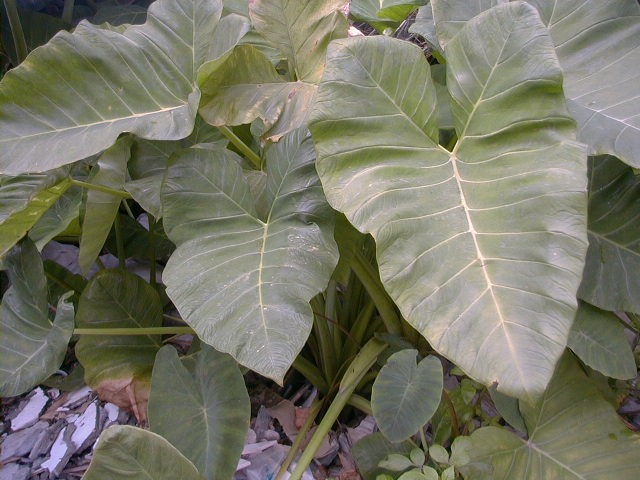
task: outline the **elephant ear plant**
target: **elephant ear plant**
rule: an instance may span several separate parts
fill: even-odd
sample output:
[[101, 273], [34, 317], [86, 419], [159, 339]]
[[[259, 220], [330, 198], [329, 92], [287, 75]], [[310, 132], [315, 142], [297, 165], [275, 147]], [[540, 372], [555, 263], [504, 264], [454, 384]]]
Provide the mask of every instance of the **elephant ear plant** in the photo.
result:
[[[280, 1], [158, 0], [149, 7], [145, 24], [114, 26], [83, 21], [71, 32], [62, 31], [5, 74], [0, 85], [0, 259], [10, 281], [0, 308], [0, 396], [19, 395], [48, 378], [62, 362], [71, 340], [88, 382], [102, 397], [132, 409], [150, 430], [113, 426], [100, 439], [85, 479], [126, 478], [124, 471], [158, 479], [232, 478], [249, 425], [249, 401], [239, 364], [283, 385], [292, 365], [322, 393], [305, 428], [321, 413], [323, 417], [291, 476], [299, 479], [347, 403], [375, 416], [381, 430], [353, 447], [363, 478], [576, 479], [639, 478], [640, 437], [629, 430], [603, 395], [611, 386], [594, 380], [600, 374], [624, 381], [638, 376], [629, 335], [640, 335], [640, 231], [636, 226], [640, 208], [640, 72], [640, 7], [635, 0], [568, 2], [550, 0], [469, 2], [462, 0], [352, 2], [353, 13], [387, 32], [420, 6], [413, 29], [434, 47], [430, 60], [417, 45], [389, 36], [347, 38], [346, 0]], [[79, 266], [85, 278], [42, 260], [39, 252], [53, 239], [79, 245]], [[500, 418], [489, 426], [473, 424], [459, 405], [490, 396]], [[181, 358], [162, 336], [193, 332], [200, 340]], [[126, 269], [130, 256], [150, 263], [145, 280]], [[443, 380], [443, 368], [467, 376], [454, 391]], [[118, 255], [119, 268], [105, 269], [98, 255], [105, 250]], [[297, 441], [279, 476], [294, 458]]]

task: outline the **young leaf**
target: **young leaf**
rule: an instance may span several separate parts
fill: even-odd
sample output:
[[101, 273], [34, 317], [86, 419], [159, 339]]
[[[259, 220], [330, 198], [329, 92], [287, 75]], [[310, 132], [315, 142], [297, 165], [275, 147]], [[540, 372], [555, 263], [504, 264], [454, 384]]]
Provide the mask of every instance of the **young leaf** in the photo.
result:
[[383, 460], [378, 463], [379, 467], [392, 471], [396, 471], [398, 472], [403, 471], [414, 466], [411, 460], [407, 456], [394, 453], [390, 453], [392, 454], [387, 455]]
[[74, 312], [73, 305], [67, 301], [69, 295], [63, 295], [58, 302], [55, 318], [53, 324], [48, 317], [47, 288], [42, 261], [36, 248], [30, 240], [25, 239], [8, 254], [5, 261], [11, 283], [11, 287], [4, 294], [0, 308], [0, 396], [9, 397], [24, 393], [54, 373], [63, 362], [74, 327]]
[[[111, 194], [93, 190], [87, 190], [86, 205], [80, 241], [79, 264], [83, 273], [87, 273], [100, 253], [114, 221], [117, 215], [122, 198]], [[126, 180], [126, 167], [129, 159], [132, 140], [129, 135], [120, 139], [102, 154], [97, 163], [97, 170], [93, 171], [89, 179], [90, 183], [107, 187], [117, 190], [121, 190]]]
[[440, 402], [443, 385], [443, 375], [442, 366], [438, 358], [433, 356], [426, 357], [416, 365], [417, 350], [406, 349], [395, 353], [391, 356], [376, 378], [372, 388], [371, 407], [379, 427], [383, 434], [392, 442], [397, 442], [408, 439], [422, 428], [435, 412]]
[[[146, 407], [152, 368], [156, 354], [162, 345], [160, 335], [82, 335], [76, 346], [76, 356], [85, 369], [85, 380], [103, 399], [132, 409], [140, 421], [146, 420]], [[156, 290], [139, 277], [124, 270], [104, 270], [94, 276], [84, 290], [80, 298], [77, 316], [77, 323], [79, 328], [133, 328], [162, 326], [162, 305]]]
[[472, 434], [472, 462], [492, 463], [494, 473], [475, 472], [464, 477], [471, 480], [482, 479], [506, 479], [537, 480], [543, 478], [609, 480], [613, 476], [618, 480], [636, 479], [640, 466], [640, 436], [631, 433], [620, 420], [612, 406], [601, 397], [596, 387], [590, 383], [576, 361], [568, 353], [559, 364], [558, 369], [548, 389], [537, 404], [531, 406], [521, 403], [521, 411], [528, 425], [529, 439], [523, 439], [504, 429], [496, 427], [483, 427]]
[[407, 456], [413, 448], [412, 442], [407, 441], [396, 444], [390, 442], [379, 432], [367, 436], [358, 441], [353, 447], [352, 451], [354, 459], [362, 476], [366, 480], [375, 480], [378, 474], [384, 472], [378, 465], [381, 459], [392, 453]]
[[149, 7], [146, 24], [129, 26], [121, 33], [96, 27], [87, 22], [81, 22], [72, 34], [62, 31], [46, 45], [36, 50], [19, 66], [6, 74], [0, 86], [0, 173], [17, 173], [25, 171], [43, 171], [87, 157], [108, 148], [122, 132], [130, 132], [147, 139], [172, 140], [185, 137], [191, 132], [200, 95], [195, 85], [197, 69], [208, 59], [210, 43], [222, 9], [221, 0], [158, 0]]
[[496, 387], [492, 385], [488, 390], [492, 400], [498, 412], [509, 425], [515, 429], [523, 433], [527, 432], [526, 425], [519, 409], [519, 403], [517, 399], [506, 395], [497, 391]]
[[29, 231], [29, 236], [40, 251], [54, 238], [69, 228], [72, 222], [77, 222], [79, 215], [80, 206], [82, 201], [82, 188], [72, 186], [48, 209]]
[[333, 238], [333, 215], [325, 201], [315, 170], [313, 145], [305, 131], [299, 130], [288, 135], [267, 151], [267, 191], [259, 201], [267, 212], [266, 217], [259, 217], [249, 184], [233, 155], [229, 151], [189, 149], [173, 156], [170, 161], [162, 192], [164, 226], [168, 236], [177, 246], [163, 273], [169, 295], [185, 320], [195, 329], [201, 339], [221, 351], [230, 353], [239, 363], [280, 382], [307, 338], [314, 320], [308, 301], [325, 288], [337, 261], [337, 250]]
[[158, 352], [153, 370], [152, 387], [149, 402], [149, 420], [151, 430], [163, 436], [192, 462], [207, 480], [232, 478], [244, 445], [250, 418], [250, 404], [243, 378], [236, 363], [230, 356], [222, 354], [203, 344], [201, 350], [191, 356], [180, 359], [172, 346], [165, 346]]
[[203, 480], [195, 466], [166, 440], [159, 435], [136, 427], [115, 425], [105, 430], [100, 437], [89, 468], [83, 477], [84, 480], [127, 480], [134, 479], [173, 480]]
[[436, 462], [443, 464], [449, 464], [449, 455], [445, 448], [440, 445], [434, 444], [429, 447], [429, 454], [432, 459]]
[[200, 83], [203, 94], [200, 113], [207, 122], [215, 126], [247, 124], [258, 118], [264, 122], [264, 130], [263, 137], [276, 142], [285, 134], [307, 123], [308, 116], [317, 91], [317, 86], [307, 82], [286, 82], [278, 73], [268, 58], [254, 46], [242, 45], [237, 47], [222, 65], [214, 73], [209, 79]]
[[522, 2], [496, 7], [468, 23], [446, 47], [448, 75], [447, 86], [452, 95], [458, 142], [451, 152], [439, 146], [435, 91], [421, 49], [406, 43], [384, 37], [341, 40], [333, 43], [310, 127], [318, 150], [317, 167], [329, 202], [359, 229], [375, 236], [381, 280], [407, 320], [441, 353], [451, 359], [474, 378], [519, 398], [532, 398], [543, 392], [564, 349], [577, 306], [576, 295], [586, 249], [586, 156], [583, 146], [575, 143], [575, 127], [563, 104], [562, 77], [553, 46], [535, 10]]
[[611, 156], [589, 157], [589, 219], [588, 228], [589, 246], [583, 278], [578, 294], [580, 298], [602, 309], [612, 311], [627, 311], [640, 313], [640, 276], [634, 273], [640, 271], [640, 232], [637, 228], [640, 204], [640, 177], [636, 176], [631, 168]]
[[327, 46], [331, 40], [347, 37], [348, 22], [340, 10], [348, 0], [312, 0], [302, 1], [280, 0], [254, 0], [249, 3], [249, 14], [255, 30], [260, 34], [273, 46], [282, 52], [291, 63], [297, 79], [306, 82], [319, 83], [324, 67]]
[[380, 0], [380, 9], [377, 13], [378, 18], [388, 18], [399, 23], [404, 21], [410, 13], [418, 7], [426, 4], [428, 0]]
[[4, 255], [25, 236], [28, 232], [54, 204], [58, 201], [71, 185], [71, 180], [67, 177], [61, 177], [56, 172], [42, 175], [21, 175], [16, 177], [4, 178], [0, 179], [0, 258]]
[[615, 313], [601, 310], [584, 302], [580, 302], [576, 318], [569, 336], [568, 345], [571, 349], [584, 363], [610, 377], [622, 379], [631, 379], [636, 377], [637, 371], [634, 355], [626, 335], [624, 329]]

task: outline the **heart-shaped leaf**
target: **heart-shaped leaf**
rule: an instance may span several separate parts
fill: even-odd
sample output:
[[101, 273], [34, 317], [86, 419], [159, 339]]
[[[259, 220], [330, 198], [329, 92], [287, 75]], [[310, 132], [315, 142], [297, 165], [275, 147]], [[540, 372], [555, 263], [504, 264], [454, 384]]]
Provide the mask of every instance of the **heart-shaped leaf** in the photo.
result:
[[637, 227], [640, 204], [640, 178], [634, 174], [633, 170], [615, 158], [610, 156], [589, 158], [589, 222], [588, 226], [589, 244], [586, 260], [585, 270], [579, 292], [580, 298], [604, 310], [640, 312], [640, 276], [636, 274], [640, 269], [640, 232]]
[[69, 295], [63, 295], [58, 302], [55, 319], [53, 323], [48, 318], [47, 288], [42, 261], [36, 248], [30, 240], [26, 239], [8, 254], [4, 262], [12, 285], [4, 294], [0, 308], [0, 396], [12, 396], [24, 393], [54, 373], [63, 362], [74, 327], [74, 309], [72, 304], [67, 301]]
[[632, 379], [638, 374], [633, 353], [623, 327], [615, 313], [601, 310], [584, 302], [580, 302], [579, 308], [569, 336], [568, 345], [571, 349], [584, 363], [610, 377], [622, 379]]
[[206, 480], [232, 478], [243, 448], [249, 426], [250, 404], [243, 377], [235, 361], [229, 356], [218, 352], [206, 345], [202, 345], [202, 349], [194, 354], [180, 359], [172, 346], [165, 346], [158, 352], [153, 371], [152, 386], [149, 402], [149, 419], [151, 431], [161, 435], [185, 455], [198, 469]]
[[132, 479], [167, 480], [203, 480], [195, 466], [173, 446], [169, 442], [159, 435], [136, 427], [115, 425], [105, 430], [100, 437], [89, 468], [83, 476], [83, 480], [128, 480]]
[[371, 408], [381, 431], [390, 441], [395, 443], [408, 439], [422, 428], [433, 415], [437, 409], [442, 395], [443, 381], [443, 373], [441, 364], [437, 357], [431, 356], [424, 358], [416, 366], [417, 350], [405, 349], [391, 355], [377, 377], [372, 387]]
[[249, 14], [255, 30], [260, 34], [274, 47], [281, 51], [290, 62], [298, 80], [313, 83], [319, 83], [324, 67], [327, 46], [332, 39], [347, 37], [348, 23], [345, 16], [340, 10], [348, 0], [309, 0], [305, 1], [273, 0], [252, 0], [249, 4]]
[[556, 479], [571, 480], [608, 480], [614, 477], [620, 480], [635, 480], [640, 470], [640, 436], [634, 434], [621, 422], [612, 406], [601, 397], [597, 389], [587, 378], [575, 360], [567, 354], [559, 365], [553, 380], [539, 402], [532, 406], [521, 403], [520, 409], [528, 427], [529, 437], [524, 439], [504, 429], [496, 427], [483, 427], [472, 434], [471, 462], [488, 463], [494, 468], [492, 472], [473, 471], [464, 477], [472, 480], [516, 479], [523, 480]]
[[542, 394], [564, 349], [577, 306], [576, 297], [586, 249], [586, 155], [583, 147], [575, 142], [575, 127], [563, 103], [562, 76], [553, 45], [535, 9], [523, 3], [501, 5], [471, 20], [447, 46], [447, 87], [451, 93], [458, 141], [451, 152], [439, 145], [435, 90], [421, 49], [390, 38], [355, 38], [333, 42], [310, 127], [318, 150], [317, 167], [329, 202], [363, 232], [370, 232], [376, 241], [381, 280], [407, 320], [427, 338], [434, 348], [455, 362], [471, 376], [487, 384], [498, 383], [499, 391], [525, 399]]
[[[133, 410], [139, 420], [144, 422], [146, 418], [146, 411], [151, 373], [156, 354], [162, 345], [160, 335], [82, 335], [76, 346], [76, 356], [85, 369], [85, 380], [103, 399]], [[84, 290], [80, 298], [76, 320], [79, 328], [121, 328], [160, 327], [162, 322], [162, 305], [157, 291], [138, 276], [123, 270], [103, 270], [94, 276]]]
[[171, 140], [186, 137], [191, 132], [200, 95], [195, 85], [196, 74], [201, 65], [208, 60], [211, 43], [222, 9], [221, 0], [158, 0], [149, 7], [146, 24], [128, 26], [122, 33], [97, 27], [85, 21], [81, 22], [73, 33], [61, 32], [46, 45], [36, 50], [19, 66], [6, 74], [0, 86], [0, 173], [19, 173], [25, 171], [43, 171], [93, 155], [111, 146], [121, 132], [131, 132], [146, 139]]
[[333, 238], [333, 215], [326, 202], [314, 168], [314, 148], [305, 131], [299, 130], [288, 135], [267, 150], [266, 158], [267, 188], [259, 199], [253, 199], [250, 185], [233, 154], [226, 150], [185, 150], [173, 156], [170, 161], [162, 193], [165, 231], [177, 247], [163, 273], [169, 295], [185, 320], [194, 328], [202, 340], [231, 355], [240, 363], [266, 376], [280, 381], [307, 339], [314, 319], [308, 301], [325, 288], [337, 261], [337, 250]]

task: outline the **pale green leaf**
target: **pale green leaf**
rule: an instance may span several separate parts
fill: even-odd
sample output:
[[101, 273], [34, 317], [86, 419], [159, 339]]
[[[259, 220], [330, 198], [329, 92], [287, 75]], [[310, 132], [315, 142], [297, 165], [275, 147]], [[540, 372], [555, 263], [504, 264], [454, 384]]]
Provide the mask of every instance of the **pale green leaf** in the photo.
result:
[[48, 317], [47, 288], [42, 261], [36, 248], [30, 240], [26, 239], [12, 250], [4, 260], [11, 286], [4, 294], [0, 308], [0, 396], [9, 397], [24, 393], [54, 373], [63, 362], [74, 327], [74, 312], [73, 305], [67, 302], [68, 295], [62, 296], [57, 304], [56, 315], [53, 324]]
[[452, 95], [454, 120], [459, 140], [451, 153], [439, 145], [435, 92], [421, 49], [389, 38], [355, 38], [333, 42], [310, 128], [318, 151], [317, 167], [329, 202], [363, 232], [370, 232], [376, 241], [381, 280], [407, 320], [425, 336], [433, 347], [485, 385], [497, 382], [499, 390], [522, 399], [542, 394], [564, 349], [577, 306], [576, 295], [586, 249], [586, 156], [583, 147], [575, 142], [575, 127], [563, 104], [562, 77], [552, 44], [535, 10], [523, 3], [499, 6], [469, 22], [447, 46], [448, 88]]
[[[117, 215], [122, 198], [108, 193], [89, 189], [87, 192], [84, 218], [82, 224], [82, 231], [78, 262], [83, 273], [87, 273], [100, 253], [114, 221]], [[101, 155], [87, 182], [121, 191], [126, 180], [127, 165], [130, 155], [132, 139], [129, 135], [121, 138]]]
[[437, 38], [443, 49], [449, 42], [466, 24], [470, 20], [479, 14], [497, 5], [509, 3], [509, 0], [479, 0], [471, 1], [449, 0], [431, 0], [432, 11], [435, 23]]
[[77, 221], [82, 199], [82, 189], [78, 187], [71, 187], [49, 208], [30, 230], [28, 235], [40, 251], [47, 243], [67, 229], [72, 222]]
[[346, 18], [339, 9], [346, 4], [347, 0], [254, 0], [249, 3], [249, 14], [255, 30], [260, 34], [274, 47], [281, 51], [290, 62], [298, 80], [313, 83], [319, 83], [324, 67], [327, 46], [332, 39], [347, 37], [348, 23]]
[[375, 418], [382, 433], [392, 442], [398, 442], [407, 439], [423, 427], [436, 411], [441, 399], [443, 384], [443, 376], [442, 365], [437, 357], [431, 356], [425, 358], [416, 364], [418, 351], [409, 349], [405, 349], [391, 355], [377, 377], [372, 387], [371, 406]]
[[397, 480], [439, 480], [439, 476], [435, 469], [428, 467], [424, 467], [424, 473], [417, 470], [408, 471], [399, 476]]
[[405, 470], [414, 466], [412, 462], [408, 456], [403, 455], [395, 453], [391, 453], [382, 460], [378, 464], [381, 468], [392, 471], [397, 471], [399, 472]]
[[307, 339], [314, 318], [308, 301], [325, 288], [337, 261], [337, 250], [333, 238], [333, 215], [326, 202], [314, 168], [315, 157], [311, 140], [303, 130], [288, 135], [266, 151], [267, 188], [260, 200], [267, 210], [266, 217], [259, 217], [249, 184], [233, 154], [226, 150], [185, 150], [171, 158], [162, 192], [164, 226], [169, 238], [178, 246], [163, 272], [168, 294], [187, 323], [194, 328], [202, 340], [231, 355], [242, 364], [266, 376], [280, 381]]
[[380, 9], [378, 10], [377, 15], [379, 18], [384, 19], [388, 18], [397, 22], [401, 22], [407, 19], [408, 15], [418, 7], [427, 4], [426, 0], [379, 0]]
[[356, 19], [367, 23], [380, 32], [384, 31], [388, 27], [396, 28], [400, 22], [387, 18], [383, 18], [378, 15], [380, 8], [380, 0], [350, 0], [350, 16]]
[[495, 407], [502, 418], [511, 426], [515, 429], [526, 434], [526, 425], [519, 409], [519, 403], [517, 399], [499, 392], [493, 384], [488, 390]]
[[[155, 355], [162, 345], [160, 335], [82, 335], [76, 345], [76, 356], [85, 369], [85, 382], [100, 393], [103, 399], [129, 394], [146, 401]], [[138, 276], [123, 270], [103, 270], [94, 276], [84, 290], [80, 298], [76, 320], [78, 328], [124, 328], [157, 327], [162, 326], [162, 304], [156, 290]], [[144, 412], [136, 412], [139, 418], [144, 419]], [[135, 404], [131, 408], [137, 408]]]
[[589, 158], [589, 222], [588, 226], [589, 244], [586, 260], [585, 270], [579, 292], [580, 298], [604, 310], [640, 312], [640, 277], [637, 273], [640, 269], [640, 232], [638, 228], [638, 220], [640, 216], [640, 178], [633, 174], [633, 170], [615, 158], [610, 156]]
[[84, 158], [108, 148], [122, 132], [130, 132], [147, 139], [172, 140], [186, 137], [191, 131], [200, 94], [195, 85], [196, 72], [208, 56], [210, 45], [222, 8], [221, 1], [199, 0], [159, 0], [150, 5], [145, 25], [132, 25], [120, 32], [99, 28], [83, 20], [72, 34], [62, 31], [46, 45], [32, 52], [22, 64], [5, 75], [0, 86], [0, 172], [43, 171]]
[[568, 341], [568, 345], [571, 349], [584, 363], [609, 377], [624, 379], [634, 379], [638, 373], [633, 353], [623, 327], [615, 313], [602, 310], [581, 301]]
[[385, 438], [383, 434], [378, 432], [367, 436], [358, 441], [353, 447], [352, 451], [353, 457], [358, 467], [358, 470], [365, 480], [374, 480], [378, 474], [382, 474], [383, 470], [377, 464], [389, 454], [400, 454], [406, 457], [413, 448], [412, 442], [407, 441], [396, 444], [391, 443]]
[[147, 9], [139, 5], [131, 4], [124, 4], [112, 5], [99, 3], [95, 15], [91, 18], [91, 22], [97, 25], [105, 23], [108, 23], [113, 26], [117, 26], [125, 24], [142, 24], [146, 21]]
[[105, 430], [100, 437], [89, 468], [83, 476], [83, 480], [201, 480], [202, 478], [193, 464], [166, 440], [159, 435], [136, 427], [116, 425]]
[[247, 45], [240, 45], [206, 82], [200, 84], [204, 95], [200, 109], [200, 113], [207, 122], [215, 126], [248, 124], [259, 117], [263, 122], [265, 129], [263, 136], [268, 140], [277, 141], [285, 134], [307, 123], [308, 116], [317, 91], [317, 85], [305, 82], [286, 82], [277, 72], [268, 58], [254, 47]]
[[232, 478], [242, 451], [249, 426], [250, 404], [243, 377], [235, 361], [229, 356], [218, 352], [206, 345], [202, 345], [202, 349], [193, 355], [179, 359], [176, 350], [171, 346], [165, 346], [158, 353], [153, 371], [152, 386], [149, 402], [149, 418], [151, 431], [161, 435], [185, 455], [198, 469], [206, 480]]
[[640, 68], [640, 6], [636, 0], [614, 0], [606, 2], [599, 0], [585, 0], [578, 2], [559, 0], [529, 0], [539, 11], [544, 23], [549, 27], [550, 34], [557, 48], [557, 54], [565, 76], [564, 86], [570, 112], [578, 122], [580, 140], [590, 145], [592, 151], [598, 154], [613, 154], [629, 165], [640, 168]]
[[439, 463], [446, 464], [449, 462], [449, 455], [446, 449], [440, 445], [434, 444], [429, 447], [429, 455], [434, 461]]
[[0, 179], [0, 257], [4, 256], [21, 239], [62, 196], [71, 185], [71, 179], [65, 176], [61, 176], [61, 172], [56, 172], [47, 174], [23, 175], [12, 177], [7, 177]]
[[493, 472], [475, 472], [464, 477], [473, 480], [479, 479], [504, 480], [537, 480], [541, 479], [584, 480], [636, 480], [640, 471], [640, 436], [632, 433], [622, 422], [611, 405], [601, 397], [597, 389], [587, 378], [575, 360], [569, 354], [559, 364], [558, 369], [548, 389], [538, 403], [533, 406], [521, 404], [521, 411], [528, 425], [529, 439], [524, 439], [504, 429], [496, 427], [483, 427], [472, 434], [472, 462], [483, 462], [493, 465]]

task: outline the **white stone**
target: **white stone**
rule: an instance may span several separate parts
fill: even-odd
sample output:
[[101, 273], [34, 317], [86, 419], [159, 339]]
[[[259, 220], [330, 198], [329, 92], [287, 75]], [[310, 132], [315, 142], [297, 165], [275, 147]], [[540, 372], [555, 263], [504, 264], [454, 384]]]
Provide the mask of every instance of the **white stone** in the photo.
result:
[[41, 467], [46, 469], [53, 473], [64, 468], [63, 464], [61, 468], [62, 463], [66, 464], [68, 461], [68, 454], [70, 447], [67, 443], [64, 438], [67, 428], [66, 426], [59, 433], [50, 451], [50, 458], [42, 463]]
[[69, 423], [73, 423], [76, 427], [71, 437], [71, 442], [74, 448], [74, 452], [81, 450], [81, 447], [86, 446], [85, 444], [90, 437], [96, 432], [98, 424], [98, 410], [97, 403], [95, 402], [89, 405], [83, 414]]
[[49, 399], [41, 388], [38, 387], [34, 392], [34, 394], [30, 397], [28, 402], [20, 412], [11, 422], [11, 430], [16, 431], [28, 427], [36, 423], [40, 415], [48, 403]]
[[112, 403], [107, 403], [104, 405], [104, 409], [107, 414], [108, 421], [112, 422], [116, 421], [120, 412], [120, 411], [119, 407]]
[[[87, 386], [75, 391], [70, 394], [67, 400], [63, 405], [63, 407], [67, 407], [90, 395], [92, 391], [90, 387]], [[57, 410], [61, 411], [62, 407]]]

